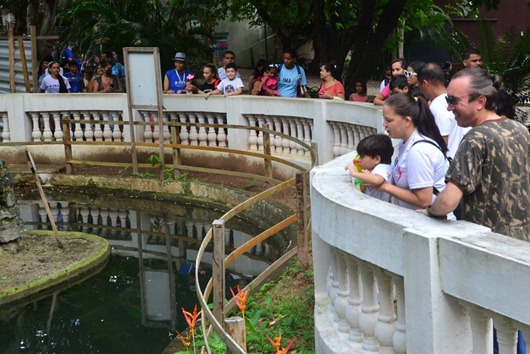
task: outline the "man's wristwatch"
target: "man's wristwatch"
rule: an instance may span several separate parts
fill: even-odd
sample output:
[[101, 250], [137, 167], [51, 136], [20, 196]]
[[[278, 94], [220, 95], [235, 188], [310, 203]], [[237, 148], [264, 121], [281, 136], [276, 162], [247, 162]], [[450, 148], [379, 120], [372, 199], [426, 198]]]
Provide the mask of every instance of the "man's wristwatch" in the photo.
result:
[[426, 209], [427, 211], [427, 215], [434, 218], [441, 219], [445, 219], [448, 217], [445, 215], [436, 215], [432, 213], [431, 206], [430, 206]]

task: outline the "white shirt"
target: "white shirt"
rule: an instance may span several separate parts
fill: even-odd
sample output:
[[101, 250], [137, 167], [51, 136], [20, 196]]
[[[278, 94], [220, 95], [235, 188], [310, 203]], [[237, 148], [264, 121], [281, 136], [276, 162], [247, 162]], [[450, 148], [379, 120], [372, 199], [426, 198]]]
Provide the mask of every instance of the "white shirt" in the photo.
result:
[[[429, 140], [435, 142], [431, 139], [423, 136], [421, 136], [416, 129], [405, 144], [403, 141], [399, 147], [399, 153], [394, 163], [392, 172], [393, 184], [403, 189], [412, 190], [430, 187], [434, 187], [440, 192], [445, 189], [445, 173], [448, 167], [448, 161], [439, 148], [427, 142], [420, 142], [412, 147], [415, 142], [419, 140]], [[418, 209], [418, 207], [409, 204], [395, 198], [398, 205], [411, 209]], [[431, 204], [435, 201], [436, 197], [433, 193]]]
[[[45, 90], [45, 93], [59, 93], [60, 87], [58, 79], [54, 79], [51, 75], [47, 75], [43, 80], [40, 86], [40, 90]], [[63, 80], [67, 89], [69, 90], [70, 89], [70, 85], [69, 80], [65, 78], [62, 76], [60, 76]]]
[[451, 128], [452, 120], [455, 120], [454, 116], [452, 112], [447, 110], [447, 103], [445, 98], [446, 94], [444, 93], [435, 98], [431, 103], [430, 108], [432, 114], [433, 114], [436, 124], [438, 127], [442, 136], [449, 136]]
[[[392, 178], [392, 165], [388, 164], [384, 164], [380, 163], [371, 171], [372, 173], [383, 177], [386, 182], [390, 182]], [[368, 186], [366, 186], [365, 193], [366, 194], [383, 201], [390, 202], [391, 197], [388, 193], [380, 191], [375, 190]]]
[[231, 80], [227, 77], [221, 81], [217, 87], [220, 91], [222, 91], [225, 96], [229, 93], [234, 92], [238, 89], [244, 87], [244, 85], [241, 79], [236, 77], [234, 80]]

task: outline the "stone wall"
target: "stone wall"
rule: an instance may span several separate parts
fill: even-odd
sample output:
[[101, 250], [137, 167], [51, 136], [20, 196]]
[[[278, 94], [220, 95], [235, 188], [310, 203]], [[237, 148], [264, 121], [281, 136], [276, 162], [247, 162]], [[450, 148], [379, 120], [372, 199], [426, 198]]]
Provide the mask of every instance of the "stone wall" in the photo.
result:
[[19, 218], [19, 210], [16, 204], [16, 200], [14, 190], [14, 186], [12, 178], [7, 169], [6, 162], [0, 159], [0, 243], [8, 242], [16, 239], [20, 237]]

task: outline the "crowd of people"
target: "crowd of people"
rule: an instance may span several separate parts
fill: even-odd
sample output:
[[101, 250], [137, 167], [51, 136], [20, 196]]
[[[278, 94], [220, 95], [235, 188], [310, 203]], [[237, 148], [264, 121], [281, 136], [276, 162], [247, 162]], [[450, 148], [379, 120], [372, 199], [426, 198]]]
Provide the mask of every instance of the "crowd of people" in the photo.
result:
[[[491, 75], [481, 68], [482, 62], [480, 52], [473, 48], [464, 53], [463, 60], [464, 69], [458, 72], [449, 80], [440, 66], [435, 63], [414, 62], [406, 66], [404, 59], [395, 59], [391, 67], [393, 77], [381, 85], [381, 92], [374, 103], [383, 105], [383, 124], [387, 134], [367, 136], [357, 146], [359, 168], [353, 164], [346, 167], [352, 177], [364, 184], [364, 192], [383, 201], [392, 201], [406, 208], [415, 209], [432, 217], [452, 220], [461, 219], [488, 227], [494, 232], [530, 242], [530, 211], [528, 204], [530, 189], [530, 134], [526, 127], [514, 120], [513, 106], [502, 85], [502, 79], [497, 75]], [[526, 353], [526, 343], [519, 330], [516, 353]], [[389, 157], [394, 152], [389, 138], [399, 139], [398, 153], [393, 163]], [[404, 91], [393, 91], [403, 83], [405, 77], [407, 81]], [[494, 353], [498, 354], [498, 343], [494, 335]]]
[[44, 57], [39, 64], [38, 75], [38, 92], [43, 93], [116, 93], [125, 92], [125, 68], [118, 60], [116, 53], [112, 52], [103, 52], [100, 57], [94, 55], [90, 60], [84, 59], [76, 59], [74, 54], [75, 42], [69, 42], [68, 45], [56, 59], [51, 54]]

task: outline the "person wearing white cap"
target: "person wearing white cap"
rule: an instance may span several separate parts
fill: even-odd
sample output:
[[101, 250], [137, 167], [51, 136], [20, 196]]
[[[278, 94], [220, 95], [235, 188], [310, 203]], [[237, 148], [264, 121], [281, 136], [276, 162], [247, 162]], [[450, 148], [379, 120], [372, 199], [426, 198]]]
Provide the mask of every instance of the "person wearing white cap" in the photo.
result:
[[163, 93], [170, 94], [175, 94], [186, 93], [186, 82], [188, 75], [194, 75], [190, 70], [185, 70], [186, 62], [186, 57], [185, 53], [181, 52], [176, 52], [174, 59], [175, 69], [167, 71], [164, 77]]

